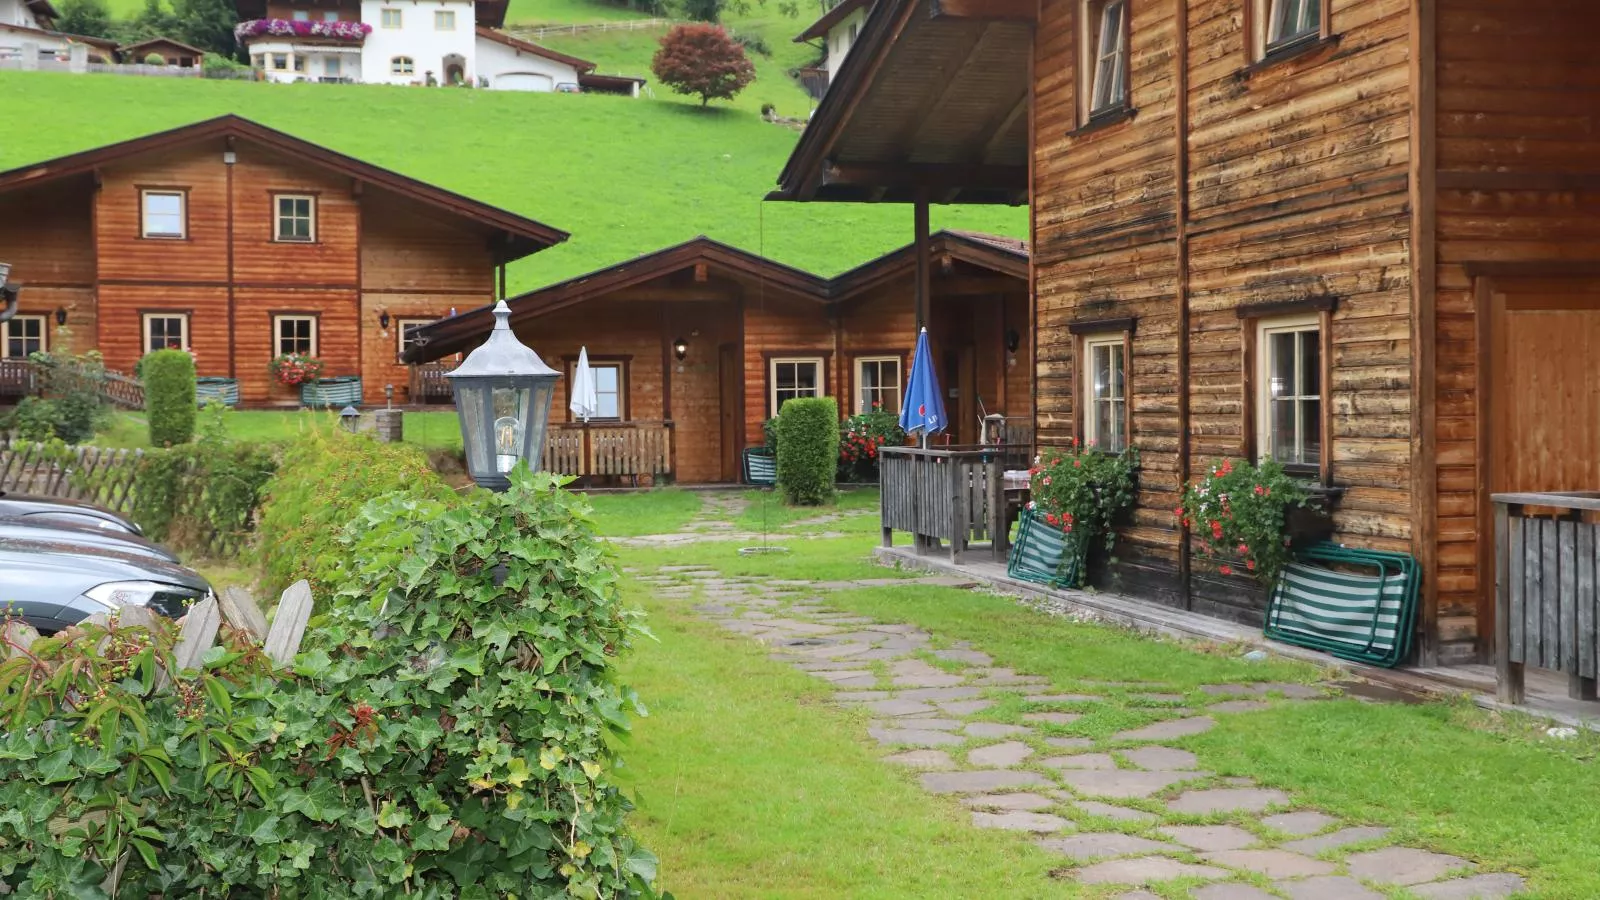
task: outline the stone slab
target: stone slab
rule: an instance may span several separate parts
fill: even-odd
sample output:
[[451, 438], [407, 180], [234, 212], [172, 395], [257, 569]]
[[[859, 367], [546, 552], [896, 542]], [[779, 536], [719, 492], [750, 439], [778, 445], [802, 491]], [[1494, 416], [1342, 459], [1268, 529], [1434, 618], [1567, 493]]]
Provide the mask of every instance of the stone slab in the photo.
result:
[[1067, 770], [1060, 774], [1061, 781], [1077, 793], [1083, 796], [1121, 799], [1149, 797], [1175, 784], [1202, 776], [1202, 773], [1149, 772], [1125, 770], [1099, 771], [1092, 770], [1080, 771]]
[[918, 675], [896, 676], [891, 679], [892, 683], [898, 687], [913, 688], [936, 688], [951, 687], [962, 684], [966, 679], [961, 675], [941, 674], [931, 675]]
[[[836, 678], [827, 678], [835, 687], [844, 688], [869, 688], [875, 686], [878, 682], [877, 676], [870, 673], [863, 673]], [[830, 675], [843, 674], [830, 672], [812, 672], [811, 674], [820, 677]]]
[[1186, 792], [1166, 805], [1171, 812], [1201, 815], [1222, 812], [1260, 812], [1273, 805], [1287, 804], [1290, 798], [1284, 793], [1278, 790], [1254, 788], [1222, 788]]
[[987, 809], [1025, 811], [1033, 811], [1053, 807], [1059, 804], [1058, 800], [1038, 794], [1027, 792], [1011, 792], [1013, 793], [987, 794], [963, 798], [962, 802], [969, 807]]
[[970, 736], [980, 738], [1003, 738], [1030, 734], [1031, 730], [1023, 726], [990, 722], [974, 722], [966, 725], [963, 731]]
[[1208, 731], [1215, 725], [1215, 720], [1204, 716], [1158, 722], [1141, 728], [1124, 731], [1113, 735], [1114, 740], [1147, 741], [1165, 740], [1198, 734]]
[[1384, 895], [1371, 890], [1355, 880], [1344, 876], [1330, 876], [1326, 877], [1315, 877], [1303, 880], [1282, 882], [1275, 884], [1276, 889], [1292, 900], [1385, 900]]
[[875, 721], [868, 723], [873, 727], [881, 727], [911, 729], [927, 729], [947, 731], [954, 731], [960, 729], [964, 724], [961, 720], [945, 718], [929, 717], [905, 717], [891, 720]]
[[1057, 712], [1037, 712], [1024, 714], [1021, 719], [1029, 722], [1062, 725], [1068, 725], [1082, 718], [1082, 714]]
[[956, 765], [949, 755], [943, 751], [927, 749], [916, 749], [889, 755], [883, 758], [885, 762], [918, 769], [931, 770], [943, 770], [954, 769]]
[[1192, 893], [1193, 900], [1280, 900], [1275, 895], [1251, 885], [1238, 883], [1223, 883], [1202, 886]]
[[1230, 874], [1225, 870], [1209, 866], [1183, 863], [1166, 857], [1144, 857], [1106, 861], [1089, 866], [1077, 871], [1077, 877], [1080, 882], [1088, 884], [1120, 884], [1141, 885], [1181, 878], [1214, 880], [1226, 877]]
[[896, 698], [923, 701], [942, 701], [965, 700], [975, 698], [981, 695], [982, 691], [971, 687], [927, 687], [895, 691]]
[[873, 713], [879, 715], [894, 717], [934, 714], [937, 710], [932, 706], [916, 700], [895, 699], [871, 702], [864, 704], [864, 708]]
[[1175, 849], [1172, 845], [1136, 836], [1112, 832], [1079, 834], [1068, 837], [1042, 840], [1037, 844], [1046, 850], [1060, 854], [1078, 862], [1086, 862], [1100, 858], [1159, 853]]
[[1069, 828], [1071, 823], [1061, 817], [1049, 814], [1026, 811], [991, 812], [975, 811], [971, 813], [973, 825], [977, 827], [1037, 833], [1050, 833], [1059, 832]]
[[1381, 839], [1389, 833], [1390, 829], [1383, 827], [1362, 826], [1345, 828], [1329, 834], [1299, 840], [1283, 844], [1281, 848], [1294, 852], [1310, 855], [1316, 855], [1322, 852], [1355, 844]]
[[1138, 891], [1127, 892], [1116, 895], [1112, 900], [1162, 900], [1164, 899], [1152, 893], [1140, 890]]
[[1247, 700], [1229, 700], [1208, 706], [1206, 711], [1222, 713], [1244, 713], [1262, 711], [1270, 708], [1269, 704], [1263, 701]]
[[1296, 835], [1314, 835], [1339, 821], [1332, 816], [1316, 811], [1297, 811], [1267, 817], [1261, 820], [1261, 824], [1278, 831]]
[[1033, 755], [1034, 751], [1029, 745], [1016, 741], [1007, 742], [980, 747], [967, 753], [967, 764], [980, 768], [1008, 768], [1018, 765]]
[[1232, 825], [1219, 825], [1215, 826], [1165, 826], [1158, 830], [1181, 844], [1194, 850], [1210, 852], [1243, 849], [1259, 842], [1259, 838], [1250, 832]]
[[932, 652], [935, 657], [948, 661], [980, 666], [991, 666], [993, 661], [989, 655], [980, 651], [965, 649], [940, 649]]
[[1149, 770], [1171, 771], [1192, 770], [1198, 768], [1197, 756], [1187, 751], [1157, 746], [1152, 746], [1123, 751], [1119, 754], [1130, 763], [1141, 768]]
[[994, 701], [983, 699], [975, 700], [945, 700], [937, 701], [937, 706], [947, 714], [957, 716], [971, 715], [994, 706]]
[[1065, 694], [1032, 694], [1024, 696], [1024, 700], [1030, 703], [1048, 704], [1059, 703], [1077, 703], [1100, 702], [1105, 699], [1097, 695], [1063, 693]]
[[1108, 754], [1098, 753], [1090, 753], [1046, 758], [1040, 762], [1046, 766], [1061, 769], [1090, 770], [1113, 770], [1117, 768], [1116, 760]]
[[1232, 868], [1247, 870], [1274, 879], [1296, 878], [1329, 875], [1335, 871], [1335, 867], [1330, 863], [1282, 850], [1266, 849], [1262, 850], [1231, 850], [1202, 853], [1202, 859]]
[[960, 772], [940, 773], [926, 773], [921, 776], [921, 782], [924, 789], [931, 793], [941, 794], [952, 793], [991, 793], [1003, 789], [1022, 787], [1048, 786], [1048, 781], [1036, 773], [1012, 770], [976, 770]]
[[1413, 894], [1426, 900], [1504, 900], [1524, 889], [1524, 878], [1508, 873], [1497, 873], [1416, 886], [1410, 888]]
[[1044, 742], [1051, 747], [1062, 749], [1082, 749], [1092, 747], [1094, 743], [1091, 739], [1075, 737], [1047, 737]]
[[1329, 695], [1325, 689], [1320, 686], [1289, 683], [1264, 683], [1257, 685], [1257, 692], [1263, 695], [1280, 694], [1287, 698], [1304, 700], [1325, 698]]
[[905, 746], [926, 748], [958, 745], [964, 743], [964, 739], [948, 732], [929, 729], [869, 728], [869, 735], [881, 744], [889, 746]]
[[1143, 811], [1096, 801], [1076, 801], [1069, 804], [1073, 807], [1084, 813], [1116, 821], [1133, 822], [1151, 822], [1159, 820], [1157, 816]]
[[1348, 858], [1346, 862], [1350, 874], [1361, 880], [1390, 885], [1414, 885], [1438, 880], [1447, 873], [1468, 866], [1467, 861], [1457, 857], [1419, 849], [1395, 847], [1357, 854]]

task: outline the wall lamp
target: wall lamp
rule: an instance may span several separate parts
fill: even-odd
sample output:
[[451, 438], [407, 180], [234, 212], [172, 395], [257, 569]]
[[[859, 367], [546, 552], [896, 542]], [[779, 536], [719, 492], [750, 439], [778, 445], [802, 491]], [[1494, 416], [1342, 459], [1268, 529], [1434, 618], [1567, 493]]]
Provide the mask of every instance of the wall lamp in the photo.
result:
[[386, 332], [389, 328], [391, 323], [391, 319], [390, 315], [386, 309], [382, 309], [379, 314], [379, 323], [382, 330]]
[[688, 346], [687, 342], [684, 338], [680, 337], [673, 342], [673, 350], [677, 360], [681, 363], [685, 360], [688, 350]]
[[56, 324], [59, 326], [65, 326], [68, 319], [68, 311], [63, 307], [58, 307], [54, 314]]

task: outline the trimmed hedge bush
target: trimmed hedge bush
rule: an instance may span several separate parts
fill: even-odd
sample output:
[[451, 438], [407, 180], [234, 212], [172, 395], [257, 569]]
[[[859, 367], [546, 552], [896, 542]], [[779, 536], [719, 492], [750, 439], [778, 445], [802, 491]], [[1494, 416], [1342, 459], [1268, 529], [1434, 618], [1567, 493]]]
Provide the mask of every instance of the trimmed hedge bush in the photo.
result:
[[818, 505], [833, 497], [833, 487], [839, 448], [839, 424], [836, 400], [830, 397], [793, 399], [784, 403], [778, 417], [777, 482], [788, 503], [799, 505]]
[[173, 446], [190, 442], [194, 436], [197, 405], [195, 383], [195, 367], [193, 357], [182, 350], [163, 349], [144, 356], [140, 369], [145, 390], [145, 399], [150, 444], [154, 447]]
[[262, 586], [266, 596], [274, 596], [299, 578], [309, 579], [320, 605], [330, 594], [349, 557], [339, 546], [339, 531], [370, 499], [398, 492], [419, 500], [454, 501], [456, 493], [434, 473], [423, 451], [405, 444], [382, 444], [367, 436], [334, 430], [326, 432], [312, 431], [288, 445], [282, 457], [277, 477], [269, 484], [258, 530], [262, 547]]

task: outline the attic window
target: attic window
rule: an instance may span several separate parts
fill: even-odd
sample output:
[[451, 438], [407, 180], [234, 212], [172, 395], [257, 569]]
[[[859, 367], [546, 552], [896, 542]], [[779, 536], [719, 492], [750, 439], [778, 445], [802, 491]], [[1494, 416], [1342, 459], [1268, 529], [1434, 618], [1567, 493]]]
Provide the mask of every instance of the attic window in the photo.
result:
[[186, 234], [186, 194], [182, 191], [145, 190], [141, 192], [142, 238], [184, 238]]

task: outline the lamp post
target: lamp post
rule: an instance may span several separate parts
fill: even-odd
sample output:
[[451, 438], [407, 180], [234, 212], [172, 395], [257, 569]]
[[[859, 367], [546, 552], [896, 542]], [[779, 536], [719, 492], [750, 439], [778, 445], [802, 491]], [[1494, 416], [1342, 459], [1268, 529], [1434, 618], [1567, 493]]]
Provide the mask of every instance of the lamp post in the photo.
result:
[[559, 373], [547, 366], [533, 350], [517, 340], [509, 324], [510, 309], [502, 299], [494, 308], [495, 323], [487, 341], [471, 352], [457, 368], [447, 374], [460, 420], [468, 471], [479, 486], [501, 492], [509, 487], [508, 473], [520, 459], [533, 469], [540, 465], [552, 396]]

